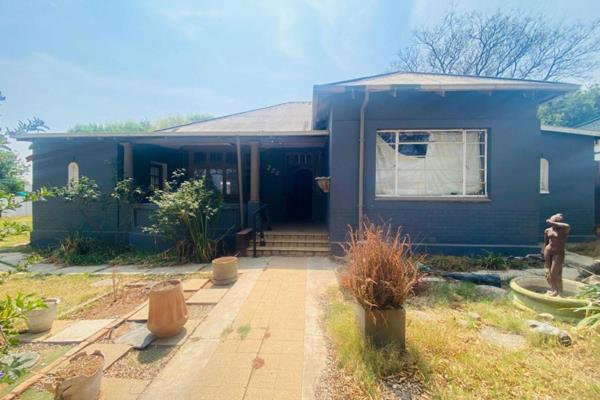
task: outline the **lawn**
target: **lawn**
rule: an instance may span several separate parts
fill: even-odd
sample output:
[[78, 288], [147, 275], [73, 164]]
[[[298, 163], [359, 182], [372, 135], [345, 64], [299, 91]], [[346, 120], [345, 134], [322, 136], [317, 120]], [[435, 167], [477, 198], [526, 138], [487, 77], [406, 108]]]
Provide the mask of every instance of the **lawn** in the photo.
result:
[[[417, 384], [432, 399], [585, 399], [600, 398], [600, 337], [596, 334], [575, 334], [572, 325], [554, 323], [571, 334], [575, 341], [571, 347], [564, 347], [553, 341], [544, 340], [528, 332], [525, 321], [536, 316], [516, 309], [507, 299], [493, 301], [480, 298], [472, 285], [464, 284], [453, 285], [441, 284], [410, 300], [407, 306], [407, 352], [403, 353], [392, 347], [377, 350], [364, 344], [355, 326], [354, 316], [350, 306], [337, 290], [330, 292], [327, 300], [326, 329], [335, 350], [337, 366], [356, 387], [351, 392], [360, 393], [356, 398], [386, 398], [380, 382], [388, 376], [395, 381]], [[525, 347], [521, 349], [507, 349], [483, 340], [478, 333], [485, 327], [495, 327], [503, 332], [521, 334], [525, 339]]]
[[[2, 241], [0, 241], [0, 250], [17, 246], [21, 245], [25, 245], [29, 243], [30, 237], [30, 232], [23, 232], [22, 234], [10, 236], [6, 238]], [[13, 221], [27, 225], [30, 228], [32, 228], [32, 216], [23, 216], [21, 217], [3, 217], [3, 219]]]

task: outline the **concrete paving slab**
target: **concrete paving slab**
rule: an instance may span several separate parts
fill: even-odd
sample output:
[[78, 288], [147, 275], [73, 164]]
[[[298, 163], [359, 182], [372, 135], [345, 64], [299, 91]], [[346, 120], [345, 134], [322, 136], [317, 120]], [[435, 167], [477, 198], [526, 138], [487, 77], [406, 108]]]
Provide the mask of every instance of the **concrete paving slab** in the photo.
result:
[[184, 274], [196, 272], [205, 267], [207, 264], [187, 264], [183, 265], [169, 266], [157, 267], [149, 268], [148, 273], [153, 274]]
[[228, 288], [211, 288], [207, 289], [202, 289], [198, 291], [185, 302], [188, 304], [217, 304], [229, 290]]
[[76, 266], [66, 267], [60, 268], [49, 273], [52, 274], [82, 274], [89, 273], [91, 274], [104, 269], [108, 267], [107, 265], [97, 265], [93, 266]]
[[316, 256], [314, 257], [308, 257], [307, 262], [307, 267], [310, 269], [329, 269], [333, 270], [341, 265], [333, 260], [331, 257]]
[[15, 268], [5, 264], [0, 264], [0, 272], [14, 272], [15, 270]]
[[22, 253], [18, 252], [11, 252], [7, 253], [0, 253], [0, 263], [8, 264], [12, 266], [15, 266], [21, 262], [26, 260], [27, 258], [27, 254]]
[[168, 338], [160, 338], [155, 340], [153, 344], [155, 345], [168, 346], [175, 346], [183, 344], [187, 339], [193, 332], [201, 322], [201, 320], [188, 320], [183, 329], [178, 335]]
[[42, 341], [52, 335], [56, 334], [74, 322], [75, 321], [69, 320], [54, 320], [52, 327], [49, 331], [38, 333], [28, 333], [26, 332], [19, 335], [19, 340], [25, 343], [38, 342]]
[[126, 344], [136, 349], [144, 349], [150, 345], [157, 337], [149, 331], [145, 323], [140, 323], [128, 332], [116, 339], [114, 343], [121, 344]]
[[146, 273], [150, 269], [144, 265], [138, 265], [134, 264], [132, 265], [128, 265], [108, 266], [101, 270], [95, 272], [95, 274], [105, 275], [114, 273], [113, 271], [119, 274], [141, 274]]
[[104, 377], [102, 380], [100, 400], [136, 400], [151, 381], [147, 380], [125, 379], [109, 377]]
[[59, 332], [43, 340], [46, 343], [76, 343], [81, 342], [89, 337], [113, 321], [112, 319], [101, 319], [99, 320], [80, 320], [75, 322]]
[[93, 343], [79, 351], [90, 353], [96, 350], [101, 351], [104, 356], [104, 370], [106, 370], [117, 361], [127, 353], [131, 348], [131, 346], [123, 344], [103, 343]]
[[264, 269], [268, 264], [270, 260], [270, 257], [259, 257], [255, 258], [251, 257], [238, 257], [238, 269]]
[[209, 280], [207, 279], [193, 278], [195, 279], [191, 279], [183, 280], [182, 283], [182, 287], [184, 291], [197, 291], [207, 284]]
[[127, 319], [127, 320], [132, 321], [147, 321], [149, 312], [149, 305], [147, 304], [139, 310]]
[[28, 268], [29, 272], [44, 274], [48, 274], [53, 272], [61, 268], [62, 267], [55, 264], [42, 263], [38, 263], [38, 264], [33, 265]]

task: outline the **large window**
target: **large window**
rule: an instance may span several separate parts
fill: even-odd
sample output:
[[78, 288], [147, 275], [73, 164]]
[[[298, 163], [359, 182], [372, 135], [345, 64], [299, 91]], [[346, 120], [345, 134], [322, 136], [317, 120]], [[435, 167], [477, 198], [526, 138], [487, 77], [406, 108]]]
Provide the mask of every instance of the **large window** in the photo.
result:
[[377, 132], [376, 159], [376, 196], [381, 197], [444, 197], [451, 196], [474, 197], [487, 197], [487, 131], [479, 129], [453, 129], [451, 130], [381, 130]]
[[223, 193], [225, 201], [237, 201], [239, 193], [238, 186], [237, 163], [237, 158], [236, 154], [232, 152], [213, 151], [211, 152], [196, 152], [194, 157], [195, 171], [195, 176], [204, 176], [208, 173], [210, 175], [212, 182], [216, 189]]

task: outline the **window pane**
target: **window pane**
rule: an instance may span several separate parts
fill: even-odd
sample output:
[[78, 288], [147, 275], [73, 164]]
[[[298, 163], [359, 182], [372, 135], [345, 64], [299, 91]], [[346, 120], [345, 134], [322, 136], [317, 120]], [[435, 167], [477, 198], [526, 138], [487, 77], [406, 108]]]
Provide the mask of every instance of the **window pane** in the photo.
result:
[[223, 190], [223, 170], [221, 169], [210, 169], [210, 174], [213, 184], [218, 191], [222, 192]]
[[376, 139], [376, 193], [380, 195], [393, 195], [395, 192], [395, 173], [396, 165], [395, 134], [385, 133], [379, 133]]
[[235, 169], [226, 169], [226, 180], [224, 190], [225, 188], [224, 194], [229, 195], [234, 195], [238, 194], [238, 183], [237, 170]]

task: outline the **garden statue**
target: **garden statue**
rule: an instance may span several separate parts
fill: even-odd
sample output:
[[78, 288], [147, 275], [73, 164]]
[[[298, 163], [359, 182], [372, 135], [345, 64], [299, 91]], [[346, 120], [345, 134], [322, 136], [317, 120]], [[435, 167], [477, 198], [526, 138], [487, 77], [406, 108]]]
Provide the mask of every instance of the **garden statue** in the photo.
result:
[[543, 253], [545, 269], [545, 276], [550, 288], [547, 294], [553, 296], [557, 296], [561, 294], [562, 290], [562, 271], [565, 255], [565, 249], [570, 227], [564, 220], [562, 213], [557, 213], [545, 221], [551, 226], [544, 231], [544, 242]]

